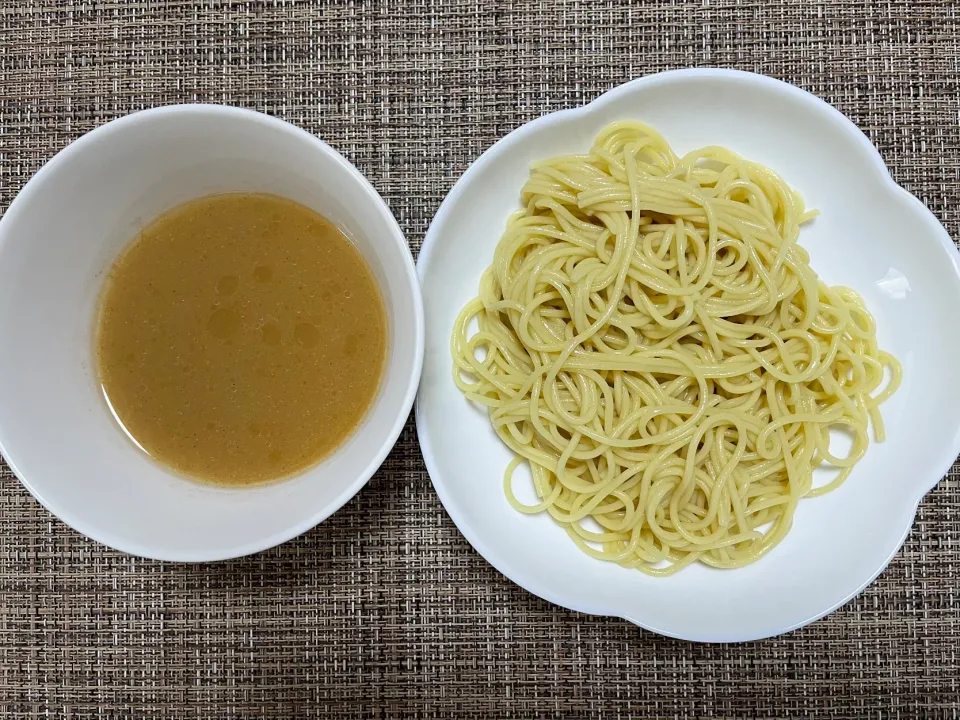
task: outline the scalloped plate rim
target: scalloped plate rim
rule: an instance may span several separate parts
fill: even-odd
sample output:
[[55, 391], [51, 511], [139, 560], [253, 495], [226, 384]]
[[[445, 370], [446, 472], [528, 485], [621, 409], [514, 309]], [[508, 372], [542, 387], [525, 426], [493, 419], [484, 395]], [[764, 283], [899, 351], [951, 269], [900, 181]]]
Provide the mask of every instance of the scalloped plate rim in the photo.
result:
[[[778, 92], [787, 92], [811, 102], [857, 145], [860, 152], [869, 158], [876, 172], [882, 176], [888, 192], [909, 198], [915, 218], [931, 228], [952, 262], [955, 273], [960, 281], [960, 252], [939, 220], [919, 199], [896, 182], [878, 150], [864, 133], [839, 110], [814, 94], [779, 79], [745, 71], [716, 68], [688, 68], [665, 71], [633, 79], [608, 90], [586, 104], [545, 114], [515, 128], [488, 148], [464, 170], [442, 202], [428, 228], [417, 259], [417, 270], [422, 284], [437, 242], [437, 229], [470, 183], [471, 176], [507, 147], [544, 126], [589, 115], [615, 99], [638, 89], [683, 78], [719, 77], [768, 86]], [[921, 501], [947, 474], [960, 454], [960, 434], [955, 435], [953, 448], [945, 449], [938, 476], [929, 481], [919, 483], [902, 513], [902, 531], [882, 564], [854, 590], [829, 607], [782, 627], [766, 629], [758, 634], [728, 635], [719, 632], [716, 637], [698, 637], [667, 629], [606, 606], [601, 602], [571, 602], [546, 588], [532, 589], [508, 559], [499, 558], [495, 563], [485, 544], [470, 525], [461, 521], [444, 484], [436, 480], [440, 475], [418, 393], [415, 409], [416, 427], [423, 457], [434, 488], [448, 515], [473, 548], [495, 569], [513, 582], [534, 595], [563, 608], [590, 615], [620, 618], [640, 627], [664, 636], [699, 642], [747, 642], [780, 635], [805, 626], [830, 614], [863, 592], [888, 566], [908, 538]]]

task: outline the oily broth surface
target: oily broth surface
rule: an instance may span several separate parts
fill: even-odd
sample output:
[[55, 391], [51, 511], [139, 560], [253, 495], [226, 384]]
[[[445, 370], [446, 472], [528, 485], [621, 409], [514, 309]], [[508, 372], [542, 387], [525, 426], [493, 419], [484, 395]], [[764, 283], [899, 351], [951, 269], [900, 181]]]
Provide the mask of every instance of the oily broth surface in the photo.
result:
[[103, 392], [122, 427], [145, 452], [184, 475], [221, 484], [246, 485], [282, 478], [313, 465], [336, 448], [357, 427], [375, 397], [384, 364], [386, 333], [385, 309], [373, 275], [358, 251], [334, 225], [308, 208], [277, 196], [238, 193], [205, 197], [183, 204], [152, 221], [113, 266], [101, 298], [96, 353]]

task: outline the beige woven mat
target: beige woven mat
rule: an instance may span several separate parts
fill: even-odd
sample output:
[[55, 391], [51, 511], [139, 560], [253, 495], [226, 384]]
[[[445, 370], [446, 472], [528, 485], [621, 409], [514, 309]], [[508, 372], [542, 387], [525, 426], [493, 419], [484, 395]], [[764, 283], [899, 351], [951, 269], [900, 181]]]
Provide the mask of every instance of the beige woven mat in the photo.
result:
[[[911, 537], [891, 566], [865, 594], [827, 619], [778, 639], [740, 646], [698, 646], [657, 637], [617, 620], [588, 617], [557, 609], [510, 584], [473, 552], [443, 511], [428, 481], [411, 424], [370, 486], [329, 521], [282, 547], [239, 561], [193, 567], [128, 558], [87, 541], [44, 512], [5, 468], [0, 469], [0, 718], [129, 718], [662, 717], [956, 717], [960, 709], [960, 482], [956, 469], [922, 504]], [[499, 136], [539, 114], [584, 103], [624, 80], [662, 69], [699, 65], [735, 66], [784, 78], [830, 101], [851, 117], [877, 143], [897, 180], [928, 203], [956, 238], [960, 227], [960, 6], [950, 0], [709, 0], [649, 3], [445, 0], [316, 2], [0, 0], [0, 209], [42, 163], [80, 133], [136, 109], [184, 101], [228, 102], [273, 113], [321, 135], [360, 167], [386, 197], [416, 253], [430, 219], [458, 174]]]

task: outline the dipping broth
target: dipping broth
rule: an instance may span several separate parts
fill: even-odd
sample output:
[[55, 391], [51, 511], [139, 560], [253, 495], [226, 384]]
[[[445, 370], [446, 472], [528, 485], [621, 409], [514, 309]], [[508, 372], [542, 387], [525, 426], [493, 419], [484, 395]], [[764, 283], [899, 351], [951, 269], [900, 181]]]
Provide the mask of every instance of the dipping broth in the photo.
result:
[[184, 475], [218, 484], [249, 485], [287, 477], [313, 465], [332, 452], [357, 428], [373, 401], [383, 372], [387, 331], [384, 305], [372, 273], [357, 249], [330, 221], [298, 203], [273, 195], [238, 193], [204, 197], [179, 206], [151, 222], [113, 265], [102, 294], [96, 337], [96, 356], [102, 390], [116, 418], [133, 441], [153, 458]]

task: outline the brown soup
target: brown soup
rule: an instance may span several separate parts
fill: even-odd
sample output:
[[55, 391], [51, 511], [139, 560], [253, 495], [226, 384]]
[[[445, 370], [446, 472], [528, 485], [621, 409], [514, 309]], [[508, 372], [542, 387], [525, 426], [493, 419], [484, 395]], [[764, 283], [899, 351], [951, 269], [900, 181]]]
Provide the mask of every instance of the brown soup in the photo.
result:
[[384, 307], [374, 276], [357, 249], [331, 222], [301, 204], [271, 195], [240, 193], [203, 197], [175, 208], [152, 221], [114, 264], [103, 291], [96, 335], [99, 376], [106, 399], [125, 432], [148, 454], [186, 476], [217, 483], [244, 486], [293, 475], [325, 458], [355, 430], [374, 400], [383, 370], [387, 331]]

